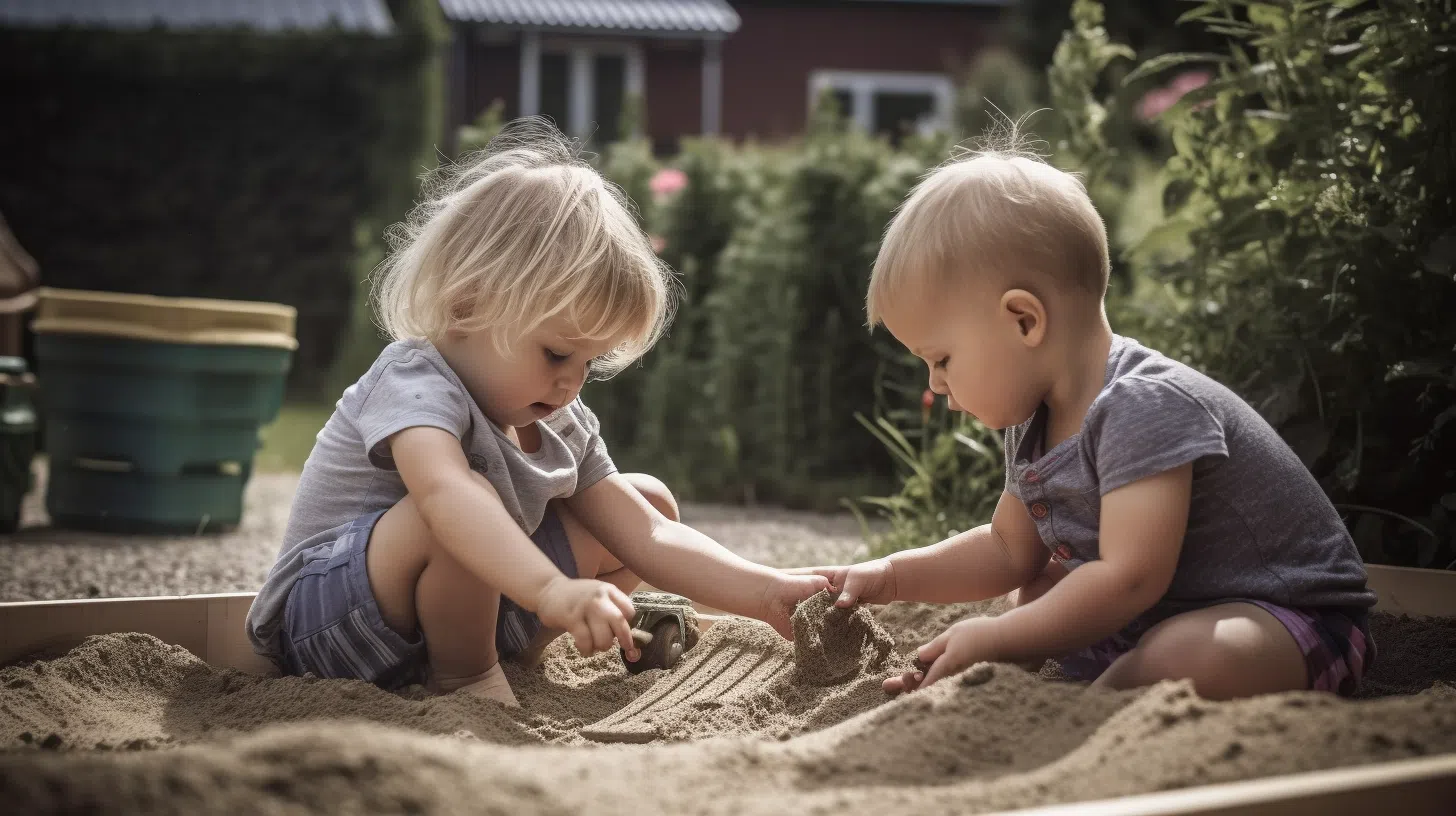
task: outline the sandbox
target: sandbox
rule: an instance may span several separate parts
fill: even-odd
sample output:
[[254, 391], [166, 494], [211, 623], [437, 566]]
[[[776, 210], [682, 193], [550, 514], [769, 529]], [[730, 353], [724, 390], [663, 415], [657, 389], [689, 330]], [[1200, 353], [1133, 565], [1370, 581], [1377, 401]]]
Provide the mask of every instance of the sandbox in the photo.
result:
[[[983, 665], [923, 693], [888, 702], [878, 690], [878, 680], [909, 660], [904, 652], [960, 614], [994, 609], [888, 606], [875, 618], [901, 642], [891, 653], [879, 634], [840, 629], [829, 660], [807, 658], [756, 623], [735, 620], [712, 628], [677, 670], [627, 677], [611, 655], [582, 659], [564, 640], [554, 644], [544, 673], [508, 672], [527, 709], [514, 715], [484, 701], [386, 693], [362, 683], [271, 677], [271, 665], [253, 655], [241, 628], [251, 594], [0, 604], [0, 666], [40, 653], [55, 656], [91, 635], [137, 633], [92, 639], [64, 656], [0, 670], [0, 726], [30, 723], [22, 734], [0, 733], [0, 797], [35, 812], [101, 805], [110, 812], [333, 811], [559, 813], [891, 811], [1165, 814], [1438, 813], [1456, 809], [1456, 688], [1423, 680], [1406, 690], [1420, 694], [1353, 703], [1307, 692], [1228, 704], [1203, 702], [1184, 684], [1167, 683], [1141, 692], [1095, 693], [1006, 666]], [[1385, 615], [1456, 617], [1456, 576], [1431, 571], [1370, 567]], [[1456, 632], [1447, 622], [1394, 649], [1414, 660]]]

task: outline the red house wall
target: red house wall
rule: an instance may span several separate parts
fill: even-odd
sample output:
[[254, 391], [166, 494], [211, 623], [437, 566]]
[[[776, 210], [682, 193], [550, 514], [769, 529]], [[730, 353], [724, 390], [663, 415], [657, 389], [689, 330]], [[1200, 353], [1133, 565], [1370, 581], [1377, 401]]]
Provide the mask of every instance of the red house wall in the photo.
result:
[[655, 45], [648, 40], [645, 50], [647, 131], [656, 150], [663, 153], [674, 153], [681, 138], [701, 133], [701, 84], [702, 44], [695, 42], [673, 46]]
[[905, 3], [806, 5], [734, 2], [742, 22], [740, 29], [723, 43], [724, 84], [723, 129], [728, 136], [773, 139], [797, 135], [804, 130], [809, 103], [808, 84], [811, 71], [823, 69], [862, 71], [908, 71], [959, 74], [991, 36], [1000, 10], [993, 8]]
[[[700, 42], [665, 43], [641, 38], [644, 55], [647, 131], [656, 146], [665, 151], [673, 151], [682, 136], [699, 134], [701, 125], [701, 74], [702, 46]], [[519, 117], [520, 49], [518, 42], [484, 44], [473, 40], [467, 47], [463, 93], [464, 110], [453, 112], [452, 129], [475, 119], [497, 99], [505, 100], [505, 118]]]
[[[796, 3], [739, 0], [732, 3], [742, 19], [741, 28], [723, 42], [722, 134], [736, 138], [779, 139], [799, 135], [807, 122], [809, 75], [816, 70], [936, 72], [957, 75], [991, 38], [1000, 9], [971, 6], [910, 3]], [[701, 131], [702, 45], [699, 41], [668, 42], [640, 37], [644, 53], [647, 131], [657, 149], [672, 153], [682, 136], [697, 135]], [[505, 99], [507, 119], [519, 115], [520, 50], [517, 41], [486, 44], [473, 35], [469, 38], [463, 91], [465, 110], [455, 112], [455, 125], [474, 120], [494, 99]]]
[[470, 45], [467, 60], [465, 97], [466, 105], [464, 116], [466, 122], [472, 121], [498, 98], [505, 101], [505, 117], [509, 119], [519, 116], [520, 47], [517, 43], [483, 44], [477, 42]]

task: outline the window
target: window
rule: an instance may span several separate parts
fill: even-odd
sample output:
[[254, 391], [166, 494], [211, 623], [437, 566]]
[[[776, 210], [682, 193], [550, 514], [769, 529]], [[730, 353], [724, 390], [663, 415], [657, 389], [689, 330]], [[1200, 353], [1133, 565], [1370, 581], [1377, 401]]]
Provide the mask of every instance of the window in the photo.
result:
[[890, 72], [860, 72], [823, 70], [812, 72], [809, 82], [809, 102], [811, 106], [821, 93], [827, 91], [834, 94], [844, 115], [857, 126], [867, 131], [888, 136], [895, 141], [908, 132], [920, 132], [948, 128], [951, 119], [955, 88], [948, 77], [937, 74]]
[[568, 54], [556, 53], [543, 53], [540, 58], [540, 98], [537, 113], [552, 119], [561, 130], [567, 130], [569, 118], [569, 93], [570, 63]]
[[551, 118], [563, 132], [602, 144], [621, 137], [626, 101], [631, 94], [641, 98], [644, 85], [644, 62], [640, 47], [631, 42], [553, 40], [543, 40], [537, 35], [528, 32], [522, 38], [520, 108], [523, 115], [539, 114]]
[[622, 123], [621, 119], [626, 95], [626, 57], [619, 54], [596, 54], [593, 59], [592, 84], [593, 107], [597, 132], [594, 139], [599, 142], [615, 141], [621, 134]]

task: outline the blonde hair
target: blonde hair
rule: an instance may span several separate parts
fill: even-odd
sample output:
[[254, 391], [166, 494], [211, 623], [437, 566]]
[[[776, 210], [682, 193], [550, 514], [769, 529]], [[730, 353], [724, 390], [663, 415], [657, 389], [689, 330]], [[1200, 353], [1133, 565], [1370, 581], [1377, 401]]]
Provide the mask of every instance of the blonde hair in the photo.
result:
[[488, 330], [501, 353], [510, 353], [514, 341], [561, 314], [577, 325], [582, 339], [617, 342], [612, 351], [592, 364], [594, 377], [611, 376], [645, 354], [665, 330], [676, 302], [676, 283], [670, 270], [657, 258], [625, 195], [578, 156], [572, 144], [545, 120], [536, 118], [514, 121], [483, 150], [466, 156], [459, 164], [445, 166], [425, 180], [423, 201], [388, 235], [392, 252], [377, 271], [372, 291], [381, 325], [394, 340], [421, 336], [436, 342], [450, 331]]
[[1036, 291], [1038, 279], [1048, 280], [1052, 286], [1081, 289], [1101, 299], [1106, 293], [1110, 264], [1106, 230], [1079, 177], [1048, 165], [1039, 155], [1021, 147], [1013, 124], [1006, 146], [975, 151], [940, 166], [925, 177], [905, 201], [887, 229], [871, 275], [866, 304], [869, 326], [880, 325], [886, 305], [903, 289], [962, 280], [969, 274], [998, 278], [1006, 284]]

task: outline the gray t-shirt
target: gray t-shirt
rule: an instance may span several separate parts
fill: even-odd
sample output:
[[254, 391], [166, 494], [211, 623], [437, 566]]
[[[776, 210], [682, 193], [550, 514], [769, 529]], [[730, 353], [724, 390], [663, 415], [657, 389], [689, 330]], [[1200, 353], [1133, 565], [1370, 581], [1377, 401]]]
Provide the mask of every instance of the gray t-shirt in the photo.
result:
[[459, 438], [471, 468], [491, 481], [510, 515], [528, 536], [541, 524], [548, 500], [572, 496], [617, 471], [600, 436], [598, 419], [579, 399], [538, 422], [542, 444], [535, 453], [525, 453], [485, 416], [434, 345], [422, 339], [391, 343], [358, 382], [346, 390], [322, 431], [305, 465], [278, 557], [248, 614], [247, 629], [256, 651], [276, 658], [279, 652], [276, 640], [288, 594], [306, 562], [328, 557], [332, 542], [360, 516], [390, 508], [408, 493], [393, 463], [387, 442], [390, 436], [409, 427], [429, 426], [443, 429]]
[[1220, 383], [1131, 339], [1115, 336], [1107, 362], [1104, 388], [1090, 406], [1079, 432], [1042, 454], [1047, 415], [1043, 405], [1029, 421], [1007, 430], [1004, 438], [1007, 466], [1006, 490], [1024, 502], [1044, 543], [1056, 559], [1070, 569], [1099, 557], [1100, 500], [1107, 492], [1192, 461], [1193, 479], [1188, 526], [1173, 581], [1153, 615], [1163, 616], [1225, 600], [1260, 600], [1287, 607], [1372, 606], [1376, 595], [1366, 587], [1366, 571], [1351, 537], [1323, 490], [1290, 448], [1254, 409]]

